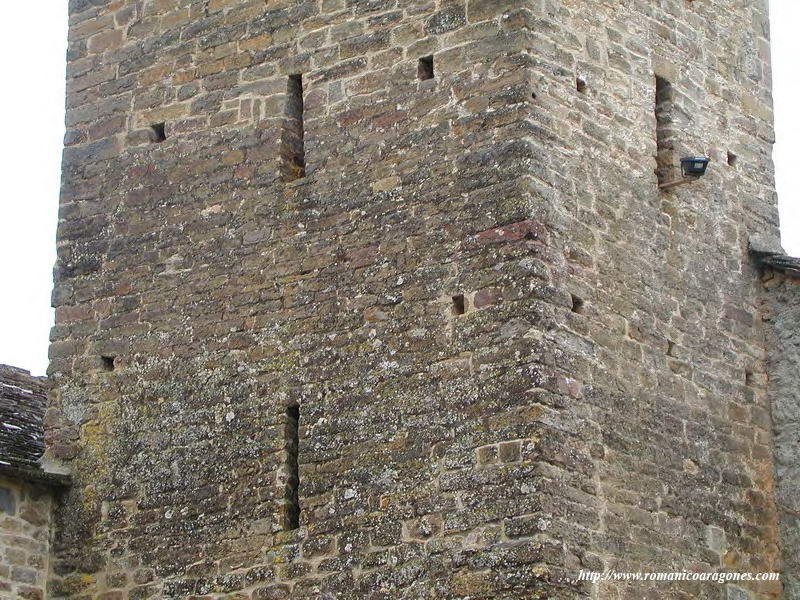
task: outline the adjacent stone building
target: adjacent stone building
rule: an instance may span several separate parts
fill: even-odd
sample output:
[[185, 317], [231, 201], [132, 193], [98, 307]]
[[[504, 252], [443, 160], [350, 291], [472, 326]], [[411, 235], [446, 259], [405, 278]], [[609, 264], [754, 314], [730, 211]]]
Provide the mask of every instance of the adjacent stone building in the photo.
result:
[[[45, 467], [74, 481], [56, 509], [49, 597], [114, 600], [155, 598], [298, 599], [757, 599], [798, 597], [789, 574], [781, 582], [578, 582], [579, 571], [772, 572], [793, 561], [797, 513], [790, 512], [797, 421], [773, 434], [772, 404], [795, 396], [768, 385], [777, 330], [794, 322], [778, 313], [765, 323], [764, 265], [747, 250], [752, 235], [777, 235], [767, 0], [70, 0], [67, 125], [55, 284]], [[678, 187], [681, 157], [710, 156], [707, 175]]]
[[44, 473], [37, 463], [44, 450], [43, 425], [47, 393], [46, 380], [31, 376], [29, 372], [0, 364], [0, 598], [35, 600], [45, 598], [49, 567], [51, 523], [54, 497], [67, 482], [66, 478]]
[[756, 239], [751, 241], [751, 250], [764, 269], [763, 280], [766, 291], [762, 313], [767, 329], [769, 393], [774, 434], [774, 456], [776, 476], [776, 503], [779, 510], [782, 556], [783, 583], [787, 598], [800, 597], [800, 503], [800, 387], [798, 381], [800, 362], [800, 333], [797, 328], [800, 321], [800, 259], [785, 256], [777, 240]]

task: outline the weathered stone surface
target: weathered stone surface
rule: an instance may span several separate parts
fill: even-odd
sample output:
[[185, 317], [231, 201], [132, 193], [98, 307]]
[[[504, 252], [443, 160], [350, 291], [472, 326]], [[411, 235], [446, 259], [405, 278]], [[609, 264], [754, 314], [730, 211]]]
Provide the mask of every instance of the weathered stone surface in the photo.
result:
[[800, 558], [798, 554], [800, 547], [800, 444], [800, 388], [797, 383], [797, 376], [800, 365], [800, 279], [789, 277], [779, 270], [767, 269], [763, 280], [768, 291], [765, 318], [768, 327], [769, 379], [769, 395], [772, 407], [772, 422], [774, 426], [775, 463], [777, 495], [776, 499], [780, 510], [780, 525], [782, 554], [784, 562], [784, 584], [787, 598], [800, 597]]
[[51, 517], [53, 508], [53, 495], [50, 489], [27, 481], [17, 474], [9, 475], [0, 473], [0, 598], [44, 599], [48, 573], [50, 546]]
[[751, 252], [757, 255], [767, 256], [774, 255], [781, 255], [785, 254], [779, 237], [774, 235], [760, 234], [756, 234], [749, 237], [749, 248]]
[[[612, 580], [596, 586], [574, 580], [580, 569], [769, 571], [780, 567], [765, 342], [756, 265], [746, 253], [749, 234], [778, 232], [770, 157], [772, 139], [766, 1], [380, 0], [72, 0], [68, 114], [50, 373], [55, 386], [48, 415], [48, 460], [71, 470], [75, 483], [57, 510], [52, 595], [70, 598], [216, 598], [457, 599], [719, 598], [741, 592], [756, 600], [780, 596], [776, 584], [677, 583], [655, 589]], [[676, 157], [702, 152], [714, 159], [707, 175], [688, 186], [660, 192], [655, 169], [672, 176]], [[672, 85], [656, 127], [656, 74]], [[420, 59], [433, 55], [434, 77], [420, 80]], [[725, 164], [732, 147], [740, 167]]]
[[12, 490], [8, 488], [0, 488], [0, 510], [10, 516], [15, 516], [17, 510], [16, 505], [17, 505], [15, 496]]

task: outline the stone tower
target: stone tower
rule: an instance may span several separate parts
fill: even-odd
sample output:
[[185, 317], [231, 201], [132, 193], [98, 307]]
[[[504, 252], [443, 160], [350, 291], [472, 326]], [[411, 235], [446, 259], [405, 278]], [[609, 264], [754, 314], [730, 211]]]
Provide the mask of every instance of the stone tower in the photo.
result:
[[[780, 569], [780, 512], [776, 503], [761, 269], [747, 251], [750, 235], [778, 233], [771, 158], [772, 128], [767, 0], [70, 0], [67, 125], [54, 300], [58, 319], [52, 336], [46, 465], [73, 478], [55, 514], [50, 596], [54, 598], [397, 599], [780, 598], [781, 583], [637, 583], [577, 581], [579, 571], [772, 571]], [[712, 158], [707, 175], [681, 187], [659, 188], [680, 178], [679, 160], [693, 154]]]

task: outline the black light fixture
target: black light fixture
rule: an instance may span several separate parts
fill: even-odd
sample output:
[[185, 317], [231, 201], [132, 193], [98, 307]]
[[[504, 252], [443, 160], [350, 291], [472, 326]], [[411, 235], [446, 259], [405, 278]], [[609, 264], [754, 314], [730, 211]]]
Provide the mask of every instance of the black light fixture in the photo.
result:
[[684, 177], [699, 177], [705, 175], [710, 159], [707, 157], [687, 157], [681, 159], [681, 166]]
[[707, 157], [686, 157], [681, 159], [681, 167], [682, 179], [664, 183], [658, 186], [661, 189], [668, 189], [689, 183], [703, 176], [706, 172], [711, 159]]

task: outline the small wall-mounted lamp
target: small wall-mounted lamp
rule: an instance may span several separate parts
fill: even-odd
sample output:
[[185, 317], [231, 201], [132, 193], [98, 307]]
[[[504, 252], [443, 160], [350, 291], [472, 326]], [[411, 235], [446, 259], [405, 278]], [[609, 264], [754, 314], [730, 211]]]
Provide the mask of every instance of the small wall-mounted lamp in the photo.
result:
[[699, 177], [705, 174], [709, 163], [710, 163], [710, 159], [706, 157], [690, 157], [681, 159], [681, 166], [684, 177], [691, 176]]
[[710, 160], [708, 157], [687, 157], [681, 159], [681, 170], [683, 178], [675, 181], [664, 183], [659, 186], [660, 189], [667, 189], [688, 183], [701, 177], [706, 173]]

